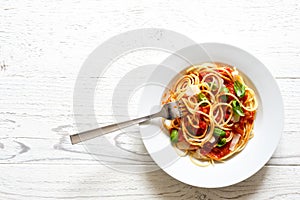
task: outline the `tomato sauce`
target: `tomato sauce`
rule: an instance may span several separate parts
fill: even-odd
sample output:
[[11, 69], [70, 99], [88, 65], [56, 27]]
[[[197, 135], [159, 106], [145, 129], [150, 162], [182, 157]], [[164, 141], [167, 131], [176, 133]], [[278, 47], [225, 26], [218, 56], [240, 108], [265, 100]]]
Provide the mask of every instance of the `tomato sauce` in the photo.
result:
[[232, 142], [229, 142], [224, 145], [225, 146], [219, 147], [214, 147], [209, 153], [210, 156], [215, 158], [219, 159], [225, 156], [230, 153], [229, 146], [230, 148], [230, 143]]

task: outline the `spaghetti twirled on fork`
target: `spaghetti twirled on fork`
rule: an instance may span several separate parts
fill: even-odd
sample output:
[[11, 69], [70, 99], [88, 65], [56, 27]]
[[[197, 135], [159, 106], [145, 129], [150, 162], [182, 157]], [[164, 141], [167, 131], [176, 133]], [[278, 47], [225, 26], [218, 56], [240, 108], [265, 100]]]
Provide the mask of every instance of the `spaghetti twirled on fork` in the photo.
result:
[[243, 149], [246, 145], [249, 139], [253, 137], [252, 131], [257, 107], [257, 102], [254, 91], [246, 85], [242, 77], [236, 69], [224, 63], [203, 63], [205, 64], [191, 66], [185, 70], [184, 74], [179, 78], [171, 88], [166, 99], [162, 103], [164, 104], [173, 101], [181, 100], [184, 105], [184, 116], [173, 120], [164, 120], [165, 127], [169, 130], [171, 141], [176, 148], [185, 152], [181, 155], [189, 155], [194, 163], [201, 166], [205, 166], [214, 163], [214, 161], [223, 161]]

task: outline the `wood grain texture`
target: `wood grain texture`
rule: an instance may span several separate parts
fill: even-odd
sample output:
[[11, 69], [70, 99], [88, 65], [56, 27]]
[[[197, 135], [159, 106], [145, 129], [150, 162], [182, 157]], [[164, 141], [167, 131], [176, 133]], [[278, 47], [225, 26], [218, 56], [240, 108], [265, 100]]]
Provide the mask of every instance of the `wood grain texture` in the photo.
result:
[[100, 199], [193, 199], [198, 200], [239, 199], [298, 199], [300, 194], [298, 186], [300, 183], [299, 174], [300, 176], [299, 167], [265, 167], [252, 177], [236, 185], [218, 189], [203, 189], [187, 185], [177, 181], [162, 171], [158, 171], [145, 174], [126, 174], [118, 172], [100, 165], [86, 165], [82, 166], [60, 165], [32, 165], [22, 164], [20, 165], [1, 165], [0, 169], [2, 173], [2, 177], [0, 181], [0, 198], [3, 199]]
[[[239, 1], [235, 0], [221, 1], [216, 0], [206, 1], [191, 0], [187, 2], [167, 0], [163, 1], [118, 0], [56, 1], [21, 1], [3, 0], [0, 4], [0, 174], [0, 199], [197, 199], [300, 199], [300, 150], [298, 146], [300, 139], [300, 104], [300, 36], [300, 4], [298, 0], [284, 1]], [[266, 167], [249, 179], [237, 185], [218, 189], [205, 189], [195, 188], [178, 182], [161, 171], [145, 174], [127, 174], [114, 171], [103, 166], [81, 145], [71, 146], [68, 135], [77, 131], [74, 119], [73, 94], [75, 82], [82, 63], [97, 46], [113, 36], [136, 28], [161, 28], [173, 30], [187, 36], [197, 42], [219, 42], [231, 44], [245, 49], [262, 61], [277, 80], [284, 100], [285, 108], [285, 125], [282, 138], [276, 151]], [[158, 63], [165, 55], [149, 51], [130, 55], [119, 60], [101, 77], [82, 77], [87, 79], [96, 78], [103, 89], [95, 92], [104, 96], [96, 96], [95, 112], [100, 126], [116, 121], [111, 107], [112, 92], [117, 84], [112, 84], [123, 77], [128, 71], [144, 64]], [[130, 167], [140, 166], [155, 167], [155, 163], [148, 156], [140, 140], [133, 139], [124, 133], [114, 138], [119, 148], [133, 153], [137, 161], [127, 159], [121, 156], [109, 161], [110, 152], [106, 150], [100, 157], [108, 160], [112, 166], [128, 165]], [[131, 118], [137, 115], [138, 93], [132, 101], [123, 103], [120, 108], [128, 107]], [[130, 129], [133, 135], [138, 132], [138, 127]], [[125, 94], [130, 85], [123, 85]], [[142, 81], [145, 77], [142, 74], [137, 79]], [[87, 115], [86, 122], [90, 120], [91, 115]]]

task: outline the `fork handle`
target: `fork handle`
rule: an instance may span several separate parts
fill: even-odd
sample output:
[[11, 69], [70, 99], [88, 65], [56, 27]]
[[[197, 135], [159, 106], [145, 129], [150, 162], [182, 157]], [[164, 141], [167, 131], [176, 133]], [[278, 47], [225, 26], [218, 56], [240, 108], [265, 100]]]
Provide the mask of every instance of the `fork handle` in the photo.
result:
[[71, 143], [74, 144], [80, 143], [80, 142], [92, 139], [96, 137], [105, 135], [105, 134], [113, 132], [118, 130], [124, 128], [128, 127], [132, 125], [138, 124], [151, 119], [159, 116], [159, 113], [155, 113], [155, 114], [150, 115], [134, 119], [106, 126], [90, 130], [79, 133], [78, 134], [70, 135]]

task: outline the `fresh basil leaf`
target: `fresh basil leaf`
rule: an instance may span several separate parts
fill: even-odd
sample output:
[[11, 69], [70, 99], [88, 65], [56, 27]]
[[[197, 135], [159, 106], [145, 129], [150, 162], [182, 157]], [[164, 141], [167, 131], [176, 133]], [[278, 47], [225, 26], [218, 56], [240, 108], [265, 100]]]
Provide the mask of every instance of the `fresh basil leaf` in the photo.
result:
[[226, 138], [221, 138], [223, 139], [220, 139], [217, 145], [219, 147], [220, 147], [224, 146], [227, 142], [226, 143]]
[[238, 115], [238, 114], [234, 112], [233, 115], [233, 120], [234, 122], [238, 122], [240, 119], [240, 115]]
[[215, 133], [213, 134], [217, 137], [224, 137], [226, 134], [227, 133], [223, 130], [219, 128], [215, 128], [213, 133]]
[[232, 103], [233, 107], [237, 107], [238, 106], [238, 102], [235, 100], [233, 100]]
[[233, 111], [237, 114], [241, 116], [245, 116], [245, 115], [242, 109], [239, 104], [235, 99], [233, 102], [232, 100]]
[[171, 131], [171, 133], [170, 138], [172, 143], [177, 143], [178, 141], [178, 130], [174, 129]]
[[[227, 87], [223, 87], [222, 90], [222, 92], [227, 93], [229, 93], [229, 89]], [[222, 95], [221, 98], [223, 102], [227, 102], [227, 98], [228, 99], [226, 95]]]
[[198, 95], [198, 99], [199, 101], [203, 101], [207, 100], [207, 98], [203, 93], [199, 93]]
[[[199, 92], [198, 97], [199, 102], [204, 101], [208, 101], [207, 97], [202, 93], [200, 93]], [[208, 103], [203, 103], [199, 106], [206, 106], [207, 104]]]
[[244, 85], [238, 81], [235, 81], [234, 84], [234, 89], [236, 94], [239, 98], [244, 97], [245, 93], [245, 85]]
[[241, 116], [245, 116], [243, 112], [240, 107], [236, 107], [235, 109], [234, 107], [234, 110], [237, 114]]

